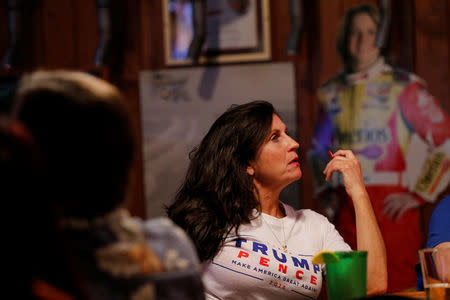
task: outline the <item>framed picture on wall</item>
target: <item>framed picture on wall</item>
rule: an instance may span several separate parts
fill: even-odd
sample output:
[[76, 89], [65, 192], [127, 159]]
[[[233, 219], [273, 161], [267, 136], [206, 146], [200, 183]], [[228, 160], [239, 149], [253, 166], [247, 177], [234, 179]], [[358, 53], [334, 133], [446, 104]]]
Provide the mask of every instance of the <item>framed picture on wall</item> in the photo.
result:
[[[271, 56], [270, 47], [270, 27], [269, 0], [206, 0], [205, 22], [206, 26], [206, 36], [198, 62], [202, 64], [209, 63], [223, 63], [270, 60]], [[165, 57], [166, 66], [189, 65], [193, 62], [188, 57], [188, 49], [194, 35], [194, 29], [192, 0], [163, 0], [163, 10]]]

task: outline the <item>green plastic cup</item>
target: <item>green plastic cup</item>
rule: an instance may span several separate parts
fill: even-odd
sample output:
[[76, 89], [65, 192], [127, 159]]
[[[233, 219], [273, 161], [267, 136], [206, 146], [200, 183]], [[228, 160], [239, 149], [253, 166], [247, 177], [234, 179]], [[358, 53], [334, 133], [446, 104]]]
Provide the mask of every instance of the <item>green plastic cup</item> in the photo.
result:
[[343, 252], [334, 252], [339, 258], [339, 262], [326, 264], [326, 276], [328, 299], [333, 300], [356, 299], [366, 297], [367, 275], [367, 251], [347, 251]]

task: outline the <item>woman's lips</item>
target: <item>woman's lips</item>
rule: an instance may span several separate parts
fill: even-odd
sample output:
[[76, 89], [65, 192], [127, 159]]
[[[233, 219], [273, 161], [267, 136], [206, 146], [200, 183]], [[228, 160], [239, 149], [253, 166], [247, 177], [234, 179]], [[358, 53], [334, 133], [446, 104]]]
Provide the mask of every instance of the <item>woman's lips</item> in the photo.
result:
[[295, 158], [289, 162], [289, 165], [299, 165], [298, 157]]

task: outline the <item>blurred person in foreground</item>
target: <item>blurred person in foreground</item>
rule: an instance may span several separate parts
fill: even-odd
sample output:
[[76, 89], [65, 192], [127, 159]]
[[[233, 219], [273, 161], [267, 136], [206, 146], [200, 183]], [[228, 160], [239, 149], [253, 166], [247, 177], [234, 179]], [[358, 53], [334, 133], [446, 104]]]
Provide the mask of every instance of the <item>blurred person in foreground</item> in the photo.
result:
[[39, 149], [25, 126], [17, 121], [12, 121], [3, 115], [0, 119], [0, 192], [3, 208], [6, 213], [1, 217], [1, 223], [4, 230], [3, 238], [6, 243], [3, 248], [4, 257], [6, 262], [3, 266], [3, 271], [8, 277], [8, 281], [3, 292], [7, 295], [12, 295], [16, 299], [89, 299], [82, 291], [80, 283], [73, 268], [69, 249], [65, 245], [65, 241], [57, 220], [58, 213], [51, 204], [48, 197], [48, 185], [45, 179], [45, 173]]
[[[312, 265], [312, 257], [320, 250], [345, 251], [351, 249], [325, 217], [309, 209], [296, 210], [279, 201], [279, 194], [289, 184], [302, 177], [297, 151], [300, 145], [288, 135], [288, 130], [273, 106], [267, 101], [255, 101], [245, 104], [232, 106], [215, 121], [200, 143], [190, 154], [190, 163], [187, 173], [174, 202], [167, 209], [169, 217], [189, 234], [196, 246], [200, 259], [203, 263], [203, 278], [207, 299], [316, 299], [321, 291], [324, 265]], [[342, 172], [347, 193], [353, 199], [357, 218], [358, 250], [368, 250], [368, 267], [367, 288], [368, 294], [384, 293], [387, 283], [386, 261], [384, 245], [363, 181], [360, 164], [350, 150], [337, 150], [332, 159], [328, 158], [322, 175], [328, 180], [334, 172]]]
[[423, 81], [415, 75], [393, 67], [387, 63], [382, 49], [375, 44], [376, 36], [380, 26], [380, 15], [378, 9], [371, 5], [360, 5], [349, 10], [343, 18], [337, 42], [337, 49], [344, 65], [344, 70], [321, 87], [318, 94], [321, 106], [319, 110], [313, 142], [313, 148], [309, 153], [315, 184], [315, 197], [323, 206], [324, 211], [350, 246], [356, 246], [356, 230], [352, 202], [344, 193], [342, 178], [335, 176], [329, 183], [323, 180], [321, 174], [328, 149], [352, 149], [361, 163], [365, 182], [386, 246], [388, 262], [389, 292], [414, 288], [416, 278], [414, 268], [417, 261], [417, 251], [422, 245], [422, 233], [419, 220], [419, 206], [427, 202], [433, 202], [448, 185], [450, 178], [450, 119], [427, 90]]
[[119, 92], [115, 87], [103, 80], [82, 72], [56, 71], [39, 71], [22, 77], [17, 91], [12, 115], [27, 127], [41, 150], [49, 186], [49, 198], [61, 213], [60, 223], [74, 258], [75, 269], [84, 282], [87, 294], [93, 299], [203, 299], [203, 288], [198, 271], [198, 261], [193, 245], [183, 231], [166, 218], [161, 218], [145, 221], [132, 217], [124, 207], [129, 185], [130, 171], [134, 156], [135, 141], [127, 109]]
[[[442, 199], [434, 209], [431, 215], [428, 228], [428, 233], [427, 242], [424, 248], [450, 248], [450, 194]], [[423, 278], [421, 269], [420, 262], [416, 265], [417, 281], [417, 291], [423, 291], [424, 289]], [[445, 274], [445, 278], [450, 279], [450, 268], [447, 268]], [[449, 256], [445, 258], [446, 260], [446, 265], [450, 265], [450, 258]]]

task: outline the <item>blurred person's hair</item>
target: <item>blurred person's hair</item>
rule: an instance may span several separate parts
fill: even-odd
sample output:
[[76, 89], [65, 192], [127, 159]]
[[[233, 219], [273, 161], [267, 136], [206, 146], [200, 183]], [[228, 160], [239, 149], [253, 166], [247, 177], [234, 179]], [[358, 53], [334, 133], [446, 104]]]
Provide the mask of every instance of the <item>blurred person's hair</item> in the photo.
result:
[[51, 187], [52, 197], [62, 209], [64, 215], [89, 219], [106, 214], [124, 202], [134, 151], [134, 138], [128, 113], [120, 93], [114, 86], [101, 79], [86, 73], [66, 71], [39, 71], [23, 77], [19, 84], [13, 109], [13, 117], [23, 122], [29, 129], [42, 151], [43, 159], [46, 164]]

